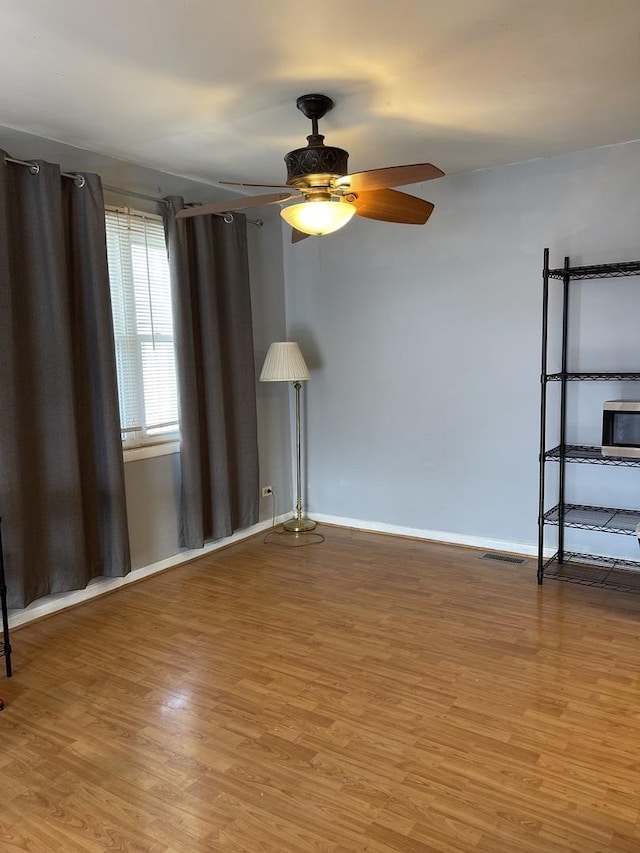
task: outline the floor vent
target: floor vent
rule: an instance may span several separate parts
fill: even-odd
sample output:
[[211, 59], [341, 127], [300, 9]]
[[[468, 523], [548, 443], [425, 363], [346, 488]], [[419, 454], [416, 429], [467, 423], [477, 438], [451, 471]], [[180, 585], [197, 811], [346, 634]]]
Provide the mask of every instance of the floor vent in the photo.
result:
[[507, 563], [521, 565], [525, 564], [525, 559], [496, 553], [486, 553], [482, 555], [481, 559]]

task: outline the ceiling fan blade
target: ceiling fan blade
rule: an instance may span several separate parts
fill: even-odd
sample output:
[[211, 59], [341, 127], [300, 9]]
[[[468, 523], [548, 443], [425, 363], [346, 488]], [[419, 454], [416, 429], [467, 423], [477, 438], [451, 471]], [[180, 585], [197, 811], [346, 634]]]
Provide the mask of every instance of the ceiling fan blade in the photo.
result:
[[380, 189], [359, 193], [354, 201], [350, 202], [355, 206], [358, 215], [368, 218], [383, 221], [407, 224], [425, 224], [434, 209], [434, 204], [405, 193], [390, 189]]
[[311, 235], [298, 230], [299, 229], [292, 228], [291, 240], [292, 244], [299, 242], [307, 238]]
[[274, 188], [278, 188], [289, 189], [288, 185], [284, 184], [280, 184], [274, 185], [275, 184], [255, 183], [249, 183], [229, 181], [219, 181], [218, 183], [222, 185], [248, 187]]
[[239, 198], [220, 202], [215, 202], [191, 207], [180, 210], [176, 215], [176, 219], [188, 218], [202, 215], [231, 212], [249, 208], [257, 207], [286, 201], [297, 196], [289, 192], [286, 193], [268, 194], [250, 197]]
[[444, 172], [431, 164], [415, 164], [411, 165], [403, 165], [371, 170], [343, 176], [337, 180], [336, 186], [348, 188], [355, 192], [374, 190], [413, 184], [437, 178], [444, 176]]

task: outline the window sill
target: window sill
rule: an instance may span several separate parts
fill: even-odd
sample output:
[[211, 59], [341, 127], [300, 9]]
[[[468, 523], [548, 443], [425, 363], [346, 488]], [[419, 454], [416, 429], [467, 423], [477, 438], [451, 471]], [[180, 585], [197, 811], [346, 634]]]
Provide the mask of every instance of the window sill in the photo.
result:
[[149, 458], [179, 453], [180, 449], [180, 444], [179, 440], [175, 440], [154, 444], [144, 445], [139, 447], [123, 448], [123, 459], [125, 464], [131, 462]]

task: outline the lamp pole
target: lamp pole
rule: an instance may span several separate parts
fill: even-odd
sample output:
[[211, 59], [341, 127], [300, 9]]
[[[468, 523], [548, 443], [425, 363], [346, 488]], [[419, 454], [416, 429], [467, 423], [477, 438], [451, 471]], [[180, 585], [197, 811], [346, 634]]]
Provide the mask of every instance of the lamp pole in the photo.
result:
[[307, 532], [313, 530], [316, 526], [316, 522], [308, 518], [304, 518], [302, 514], [301, 471], [301, 428], [300, 405], [300, 396], [301, 386], [300, 382], [296, 381], [293, 384], [296, 396], [295, 408], [296, 414], [296, 505], [294, 518], [288, 521], [283, 523], [283, 529], [288, 532], [301, 533]]

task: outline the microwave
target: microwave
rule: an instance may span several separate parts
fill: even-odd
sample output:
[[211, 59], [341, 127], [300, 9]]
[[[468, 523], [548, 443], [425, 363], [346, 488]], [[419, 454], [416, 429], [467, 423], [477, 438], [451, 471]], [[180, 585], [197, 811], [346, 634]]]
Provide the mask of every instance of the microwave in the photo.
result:
[[618, 400], [603, 402], [602, 451], [602, 456], [610, 456], [632, 458], [640, 458], [640, 400]]

